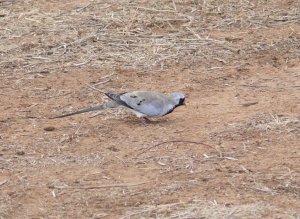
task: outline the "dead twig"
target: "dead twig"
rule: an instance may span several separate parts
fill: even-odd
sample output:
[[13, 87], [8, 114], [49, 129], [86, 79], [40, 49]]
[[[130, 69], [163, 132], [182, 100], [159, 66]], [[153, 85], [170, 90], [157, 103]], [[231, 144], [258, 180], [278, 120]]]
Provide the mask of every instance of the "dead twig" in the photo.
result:
[[4, 181], [0, 181], [0, 186], [1, 186], [8, 182], [8, 180], [2, 180]]
[[103, 79], [110, 77], [116, 74], [117, 73], [111, 73], [113, 74], [106, 75], [100, 78], [100, 80]]
[[77, 135], [80, 129], [81, 128], [84, 121], [82, 121], [77, 129], [74, 134]]
[[151, 11], [164, 13], [168, 12], [172, 13], [176, 13], [177, 12], [173, 10], [161, 9], [149, 8], [145, 7], [135, 6], [135, 8], [147, 11]]
[[247, 107], [258, 104], [258, 102], [256, 101], [254, 102], [250, 102], [241, 104], [242, 106]]
[[47, 187], [45, 186], [43, 187], [33, 186], [29, 188], [42, 189], [46, 188], [53, 189], [88, 189], [99, 189], [108, 188], [125, 187], [130, 187], [142, 185], [146, 184], [151, 183], [150, 181], [148, 182], [133, 183], [123, 184], [111, 184], [95, 186], [59, 186], [51, 185]]
[[177, 7], [175, 1], [176, 0], [172, 0], [173, 7], [175, 11], [177, 11]]
[[244, 84], [239, 86], [247, 87], [260, 88], [264, 88], [269, 86], [259, 85], [248, 85]]
[[90, 59], [83, 62], [79, 63], [73, 63], [73, 66], [77, 66], [76, 67], [84, 65], [92, 61]]
[[106, 83], [111, 82], [111, 79], [107, 79], [107, 80], [95, 83], [94, 86], [96, 86], [101, 85]]
[[105, 92], [100, 90], [94, 87], [87, 83], [85, 84], [92, 89], [97, 91], [103, 94], [107, 93]]
[[152, 146], [145, 149], [141, 152], [136, 155], [136, 157], [139, 156], [144, 153], [152, 149], [164, 144], [171, 143], [185, 143], [198, 144], [209, 147], [213, 149], [219, 153], [219, 157], [222, 158], [223, 156], [221, 151], [214, 147], [210, 145], [200, 142], [191, 141], [181, 140], [170, 140], [172, 141], [168, 141], [162, 142]]

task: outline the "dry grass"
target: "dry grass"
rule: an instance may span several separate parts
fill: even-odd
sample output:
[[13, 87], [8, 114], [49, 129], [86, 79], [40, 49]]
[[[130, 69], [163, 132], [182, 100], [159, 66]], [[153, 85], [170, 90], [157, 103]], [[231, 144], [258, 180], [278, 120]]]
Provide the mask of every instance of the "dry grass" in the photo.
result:
[[285, 116], [281, 116], [274, 114], [258, 114], [257, 116], [253, 118], [249, 121], [248, 125], [250, 129], [256, 129], [261, 130], [267, 132], [275, 132], [279, 134], [283, 132], [299, 134], [300, 130], [300, 122], [298, 118], [291, 117]]
[[[165, 68], [176, 63], [190, 66], [196, 63], [212, 68], [219, 67], [229, 63], [234, 66], [244, 66], [250, 54], [276, 50], [280, 54], [289, 53], [289, 59], [299, 57], [299, 34], [291, 29], [291, 34], [289, 38], [269, 42], [268, 39], [258, 38], [253, 41], [247, 41], [242, 37], [249, 32], [258, 32], [273, 26], [284, 24], [290, 25], [299, 23], [299, 7], [292, 10], [286, 10], [277, 7], [277, 3], [273, 3], [261, 1], [222, 1], [218, 0], [208, 1], [168, 1], [143, 1], [132, 3], [125, 1], [108, 1], [104, 3], [95, 1], [81, 5], [71, 2], [63, 7], [57, 8], [55, 2], [45, 2], [43, 7], [36, 8], [28, 6], [34, 1], [1, 1], [0, 39], [2, 45], [0, 49], [2, 74], [13, 71], [37, 76], [53, 72], [64, 72], [71, 68], [79, 68], [87, 64], [91, 67], [112, 66], [152, 68], [158, 67]], [[244, 30], [235, 36], [230, 36], [230, 31], [238, 29]], [[223, 31], [223, 36], [215, 37], [213, 33]], [[11, 43], [12, 40], [19, 43]]]
[[300, 121], [298, 118], [274, 114], [259, 113], [251, 118], [247, 121], [242, 123], [231, 123], [227, 125], [228, 129], [234, 132], [234, 130], [238, 131], [239, 132], [250, 131], [248, 132], [255, 131], [263, 132], [267, 133], [270, 132], [278, 134], [285, 133], [297, 134], [298, 136], [300, 129]]
[[[228, 140], [241, 141], [243, 145], [240, 149], [245, 151], [246, 144], [261, 144], [257, 142], [263, 141], [264, 137], [271, 135], [276, 135], [280, 142], [282, 138], [281, 135], [285, 135], [296, 138], [300, 133], [300, 123], [298, 118], [296, 117], [279, 115], [270, 113], [258, 113], [250, 118], [249, 118], [242, 121], [238, 121], [227, 123], [223, 131], [213, 132], [210, 133], [210, 137], [216, 141], [221, 142], [226, 139]], [[253, 136], [261, 136], [262, 140], [257, 141], [257, 140], [252, 141]]]
[[264, 218], [269, 212], [276, 211], [276, 216], [280, 217], [279, 216], [287, 218], [296, 218], [300, 216], [295, 212], [286, 212], [276, 209], [276, 207], [271, 206], [267, 203], [260, 202], [251, 204], [234, 206], [236, 205], [233, 203], [220, 204], [216, 202], [209, 202], [202, 200], [194, 200], [189, 203], [175, 203], [158, 206], [146, 206], [142, 209], [140, 208], [136, 211], [132, 209], [126, 216], [122, 217], [122, 219], [135, 218], [160, 218], [173, 219], [204, 218], [210, 218], [214, 219], [229, 218], [235, 219], [242, 218], [248, 219], [253, 218]]

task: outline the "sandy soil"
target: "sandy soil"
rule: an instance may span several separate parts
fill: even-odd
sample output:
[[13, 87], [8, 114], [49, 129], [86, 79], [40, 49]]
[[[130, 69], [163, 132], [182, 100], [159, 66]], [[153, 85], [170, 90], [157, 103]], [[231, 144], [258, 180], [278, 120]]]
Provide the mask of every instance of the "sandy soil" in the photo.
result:
[[[220, 218], [300, 218], [300, 114], [300, 6], [298, 0], [242, 1], [178, 1], [93, 1], [81, 0], [63, 1], [29, 0], [23, 1], [1, 0], [0, 8], [0, 218]], [[48, 117], [103, 103], [107, 99], [90, 85], [102, 91], [121, 92], [136, 90], [157, 90], [164, 92], [180, 91], [186, 94], [187, 105], [162, 118], [156, 119], [148, 126], [142, 125], [139, 120], [126, 111], [115, 110], [86, 114], [52, 120]]]

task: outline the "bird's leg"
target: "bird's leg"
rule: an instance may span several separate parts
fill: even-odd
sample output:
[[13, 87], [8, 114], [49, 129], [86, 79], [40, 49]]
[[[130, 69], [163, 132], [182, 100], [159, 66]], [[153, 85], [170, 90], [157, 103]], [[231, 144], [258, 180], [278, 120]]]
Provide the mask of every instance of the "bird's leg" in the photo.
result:
[[149, 118], [144, 117], [140, 117], [141, 122], [145, 125], [149, 124], [150, 122], [151, 124], [151, 120], [147, 119]]

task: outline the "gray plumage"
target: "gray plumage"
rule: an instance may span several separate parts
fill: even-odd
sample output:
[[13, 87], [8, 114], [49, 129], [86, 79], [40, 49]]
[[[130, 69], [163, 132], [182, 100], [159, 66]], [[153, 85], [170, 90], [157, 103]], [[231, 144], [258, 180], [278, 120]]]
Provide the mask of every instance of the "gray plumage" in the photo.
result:
[[112, 101], [110, 101], [101, 105], [85, 109], [71, 113], [55, 117], [53, 118], [60, 118], [87, 112], [94, 111], [102, 110], [106, 109], [111, 108], [123, 107], [135, 113], [137, 117], [141, 118], [150, 117], [154, 117], [163, 116], [170, 113], [177, 107], [184, 104], [185, 98], [183, 94], [179, 93], [173, 93], [170, 95], [166, 95], [158, 92], [150, 91], [134, 91], [132, 92], [123, 93], [119, 94], [105, 93]]

